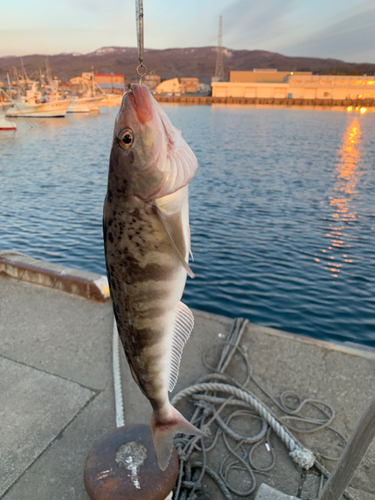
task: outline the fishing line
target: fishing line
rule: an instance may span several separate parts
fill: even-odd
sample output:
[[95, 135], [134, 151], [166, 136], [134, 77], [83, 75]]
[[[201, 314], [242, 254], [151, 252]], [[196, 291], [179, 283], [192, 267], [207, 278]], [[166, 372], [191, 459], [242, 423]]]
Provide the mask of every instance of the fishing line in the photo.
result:
[[[121, 376], [120, 363], [119, 336], [115, 317], [113, 321], [112, 352], [113, 375], [114, 379], [114, 388], [116, 416], [116, 426], [119, 427], [125, 425], [124, 416], [124, 409]], [[136, 20], [137, 36], [138, 56], [140, 64], [137, 66], [136, 71], [140, 78], [139, 83], [141, 86], [142, 82], [142, 78], [147, 74], [147, 67], [143, 64], [144, 52], [144, 22], [143, 0], [136, 0]]]
[[136, 20], [137, 34], [138, 56], [140, 64], [137, 66], [136, 71], [140, 78], [139, 82], [140, 86], [142, 83], [142, 79], [147, 73], [147, 68], [143, 62], [144, 58], [144, 17], [143, 4], [143, 0], [136, 0]]

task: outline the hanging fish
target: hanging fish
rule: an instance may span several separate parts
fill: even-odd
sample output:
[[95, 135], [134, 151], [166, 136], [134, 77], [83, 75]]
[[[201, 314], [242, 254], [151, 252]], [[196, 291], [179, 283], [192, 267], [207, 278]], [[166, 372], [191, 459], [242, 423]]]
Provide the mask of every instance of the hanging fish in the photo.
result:
[[194, 176], [198, 167], [196, 157], [182, 137], [181, 132], [175, 127], [145, 86], [133, 84], [131, 91], [125, 95], [115, 122], [113, 141], [110, 159], [107, 194], [104, 205], [103, 226], [106, 266], [114, 312], [120, 336], [133, 377], [153, 407], [151, 424], [154, 446], [159, 466], [163, 471], [167, 467], [172, 453], [173, 437], [176, 433], [202, 435], [201, 431], [188, 422], [169, 402], [168, 391], [172, 391], [177, 381], [182, 350], [193, 329], [194, 319], [192, 313], [181, 301], [187, 275], [194, 276], [188, 264], [190, 248], [190, 239], [188, 205], [188, 183]]

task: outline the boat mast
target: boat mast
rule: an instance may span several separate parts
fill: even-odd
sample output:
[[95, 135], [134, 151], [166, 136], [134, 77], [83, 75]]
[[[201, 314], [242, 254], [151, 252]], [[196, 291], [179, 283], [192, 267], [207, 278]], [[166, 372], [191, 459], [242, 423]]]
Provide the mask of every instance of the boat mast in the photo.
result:
[[9, 74], [7, 71], [7, 79], [9, 92], [10, 98], [11, 96], [11, 84]]
[[49, 64], [48, 57], [46, 57], [46, 62], [45, 60], [47, 75], [47, 79], [48, 85], [52, 87], [52, 80], [51, 69]]

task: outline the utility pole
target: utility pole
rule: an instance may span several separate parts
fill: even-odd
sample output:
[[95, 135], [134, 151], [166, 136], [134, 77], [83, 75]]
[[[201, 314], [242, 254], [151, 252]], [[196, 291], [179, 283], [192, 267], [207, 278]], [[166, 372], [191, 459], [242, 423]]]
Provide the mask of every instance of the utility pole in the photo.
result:
[[220, 16], [219, 25], [219, 33], [218, 38], [217, 55], [216, 62], [215, 75], [213, 79], [211, 80], [216, 81], [224, 81], [225, 79], [224, 67], [223, 62], [223, 58], [222, 37], [222, 16]]

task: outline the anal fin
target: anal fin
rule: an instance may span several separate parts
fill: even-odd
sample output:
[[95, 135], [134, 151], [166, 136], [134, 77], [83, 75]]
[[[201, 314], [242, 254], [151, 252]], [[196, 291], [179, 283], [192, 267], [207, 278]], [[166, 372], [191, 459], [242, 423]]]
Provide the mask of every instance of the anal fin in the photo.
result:
[[175, 386], [178, 378], [180, 364], [183, 348], [188, 339], [189, 338], [194, 326], [194, 318], [191, 311], [184, 303], [180, 302], [178, 305], [175, 320], [173, 334], [170, 367], [169, 385], [168, 389], [171, 393]]

